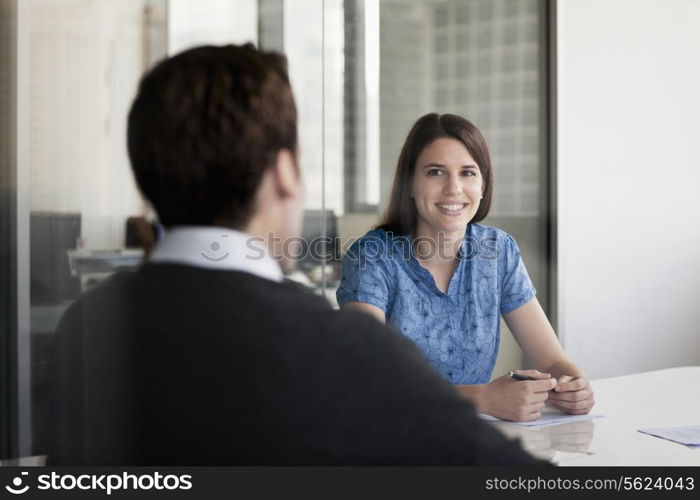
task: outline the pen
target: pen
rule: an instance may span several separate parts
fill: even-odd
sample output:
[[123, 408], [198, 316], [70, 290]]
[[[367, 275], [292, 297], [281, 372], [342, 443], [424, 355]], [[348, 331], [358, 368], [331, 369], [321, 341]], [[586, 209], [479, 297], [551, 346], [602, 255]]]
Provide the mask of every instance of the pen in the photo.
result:
[[512, 371], [509, 371], [508, 376], [511, 378], [519, 381], [536, 380], [535, 378], [529, 376], [517, 374]]
[[[513, 371], [509, 371], [508, 376], [513, 379], [519, 381], [523, 381], [538, 380], [534, 378], [529, 376], [523, 375], [518, 374]], [[550, 392], [556, 392], [555, 389], [550, 389]]]
[[537, 380], [535, 379], [526, 375], [519, 375], [513, 371], [512, 370], [508, 372], [508, 376], [513, 379], [518, 380]]

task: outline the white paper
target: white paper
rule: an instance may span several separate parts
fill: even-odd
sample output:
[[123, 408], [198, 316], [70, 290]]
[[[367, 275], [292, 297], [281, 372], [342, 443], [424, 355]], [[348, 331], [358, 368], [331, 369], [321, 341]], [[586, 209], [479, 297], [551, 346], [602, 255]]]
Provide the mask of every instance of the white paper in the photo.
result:
[[692, 447], [700, 447], [700, 426], [687, 426], [683, 427], [660, 428], [644, 429], [639, 429], [640, 432], [658, 437], [669, 440]]
[[603, 417], [605, 415], [597, 414], [575, 415], [566, 414], [554, 409], [546, 408], [542, 410], [540, 419], [534, 421], [524, 422], [514, 422], [502, 420], [485, 414], [478, 415], [485, 420], [495, 422], [504, 422], [528, 427], [560, 425], [580, 421]]

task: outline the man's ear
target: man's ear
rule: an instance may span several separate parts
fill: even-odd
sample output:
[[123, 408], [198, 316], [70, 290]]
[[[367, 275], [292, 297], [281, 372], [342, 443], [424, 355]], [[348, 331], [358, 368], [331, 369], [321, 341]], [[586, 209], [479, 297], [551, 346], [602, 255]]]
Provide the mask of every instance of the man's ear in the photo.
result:
[[274, 167], [274, 181], [278, 196], [282, 198], [298, 197], [301, 193], [302, 188], [300, 172], [296, 163], [294, 154], [287, 149], [281, 149], [277, 155]]

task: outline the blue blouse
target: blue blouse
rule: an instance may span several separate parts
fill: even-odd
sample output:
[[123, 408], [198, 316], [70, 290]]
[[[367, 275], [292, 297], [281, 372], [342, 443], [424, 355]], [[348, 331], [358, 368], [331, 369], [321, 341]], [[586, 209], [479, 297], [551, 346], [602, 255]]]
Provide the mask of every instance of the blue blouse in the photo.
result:
[[336, 293], [339, 305], [356, 301], [375, 305], [385, 312], [387, 322], [414, 341], [435, 368], [453, 384], [481, 384], [489, 381], [496, 361], [500, 336], [500, 315], [513, 311], [533, 298], [536, 292], [522, 261], [518, 246], [511, 236], [499, 229], [478, 224], [469, 224], [459, 254], [459, 263], [451, 279], [447, 294], [438, 289], [431, 273], [420, 265], [414, 256], [410, 237], [406, 235], [394, 235], [383, 230], [372, 230], [352, 245], [343, 260], [340, 286]]

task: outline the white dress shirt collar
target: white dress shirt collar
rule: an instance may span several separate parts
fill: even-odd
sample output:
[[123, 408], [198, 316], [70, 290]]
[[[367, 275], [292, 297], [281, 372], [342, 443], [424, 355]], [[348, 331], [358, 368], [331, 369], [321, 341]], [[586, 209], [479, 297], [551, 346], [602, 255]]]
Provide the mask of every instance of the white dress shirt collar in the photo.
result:
[[209, 269], [244, 271], [277, 282], [282, 281], [283, 275], [278, 262], [268, 255], [268, 250], [262, 238], [257, 238], [242, 232], [226, 228], [206, 226], [176, 226], [166, 231], [163, 238], [156, 247], [150, 257], [149, 263], [174, 263]]

